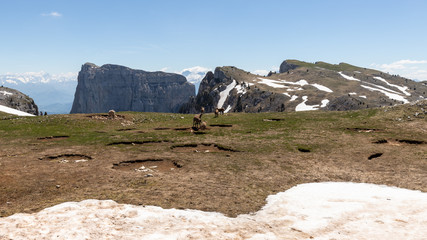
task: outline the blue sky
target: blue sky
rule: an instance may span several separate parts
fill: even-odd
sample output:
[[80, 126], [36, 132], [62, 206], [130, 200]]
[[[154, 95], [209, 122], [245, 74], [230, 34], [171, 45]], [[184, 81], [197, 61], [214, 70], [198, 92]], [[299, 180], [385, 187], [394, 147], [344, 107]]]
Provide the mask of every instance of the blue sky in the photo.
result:
[[0, 74], [45, 71], [51, 73], [77, 72], [85, 62], [92, 62], [98, 65], [112, 63], [149, 71], [162, 70], [173, 72], [196, 66], [213, 69], [217, 66], [231, 65], [250, 71], [275, 69], [286, 59], [296, 59], [309, 62], [322, 61], [333, 63], [345, 62], [355, 65], [399, 73], [412, 78], [427, 78], [427, 1], [415, 0], [402, 1], [386, 0], [317, 0], [288, 1], [265, 0], [261, 1], [241, 0], [198, 1], [160, 0], [116, 0], [0, 0]]

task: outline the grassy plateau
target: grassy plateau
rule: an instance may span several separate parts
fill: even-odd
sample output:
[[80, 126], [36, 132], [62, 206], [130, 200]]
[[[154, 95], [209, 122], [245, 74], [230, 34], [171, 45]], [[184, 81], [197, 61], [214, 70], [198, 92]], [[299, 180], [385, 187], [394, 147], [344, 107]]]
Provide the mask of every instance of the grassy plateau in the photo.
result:
[[109, 119], [106, 114], [81, 114], [22, 117], [0, 114], [0, 218], [20, 212], [35, 212], [58, 203], [88, 199], [111, 199], [121, 203], [140, 205], [156, 205], [164, 208], [195, 209], [220, 212], [230, 216], [257, 211], [263, 206], [268, 195], [284, 191], [298, 184], [312, 182], [336, 181], [373, 183], [427, 191], [427, 100], [412, 104], [345, 112], [330, 112], [320, 111], [273, 113], [229, 113], [215, 118], [213, 114], [205, 114], [202, 119], [209, 127], [205, 130], [195, 130], [191, 128], [193, 115], [162, 113], [120, 112], [115, 119]]

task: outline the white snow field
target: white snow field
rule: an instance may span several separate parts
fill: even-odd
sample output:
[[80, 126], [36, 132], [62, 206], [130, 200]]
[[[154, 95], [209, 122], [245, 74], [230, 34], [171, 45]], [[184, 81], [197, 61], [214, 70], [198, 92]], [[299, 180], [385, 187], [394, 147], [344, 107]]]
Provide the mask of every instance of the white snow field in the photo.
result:
[[399, 188], [371, 184], [335, 182], [301, 184], [281, 193], [268, 196], [266, 200], [267, 204], [260, 211], [250, 214], [244, 214], [234, 218], [227, 217], [220, 213], [191, 210], [164, 209], [153, 206], [137, 206], [117, 203], [110, 200], [87, 200], [80, 202], [68, 202], [54, 206], [33, 214], [17, 214], [0, 219], [0, 239], [163, 239], [321, 239], [384, 239], [391, 240], [404, 239], [421, 240], [427, 237], [427, 193]]
[[3, 112], [8, 113], [13, 115], [22, 116], [36, 116], [22, 111], [20, 111], [16, 109], [11, 108], [6, 106], [0, 105], [0, 112]]

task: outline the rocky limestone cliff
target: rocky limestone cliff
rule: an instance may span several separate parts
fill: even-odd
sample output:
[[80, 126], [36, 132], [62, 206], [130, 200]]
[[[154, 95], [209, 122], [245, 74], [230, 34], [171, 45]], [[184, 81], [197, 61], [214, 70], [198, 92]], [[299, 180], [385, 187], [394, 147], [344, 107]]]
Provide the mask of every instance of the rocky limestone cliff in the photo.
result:
[[206, 112], [213, 112], [217, 108], [224, 108], [228, 112], [255, 112], [278, 111], [285, 111], [285, 107], [286, 95], [264, 90], [250, 82], [255, 75], [237, 68], [235, 67], [217, 67], [214, 72], [208, 72], [201, 82], [197, 96], [190, 101], [181, 108], [180, 112], [185, 113], [195, 113], [199, 111], [201, 107], [204, 107]]
[[21, 92], [14, 89], [9, 88], [5, 87], [0, 87], [0, 105], [1, 105], [34, 115], [38, 115], [39, 114], [38, 110], [38, 106], [35, 103], [33, 99]]
[[78, 83], [72, 108], [70, 113], [96, 113], [107, 112], [112, 109], [116, 111], [162, 112], [177, 112], [180, 108], [190, 97], [194, 97], [195, 88], [193, 84], [189, 83], [184, 76], [177, 74], [161, 72], [148, 72], [141, 70], [136, 70], [123, 66], [107, 64], [100, 67], [90, 63], [83, 64], [78, 76]]
[[310, 63], [293, 60], [286, 60], [281, 64], [279, 73], [263, 76], [255, 75], [235, 67], [217, 67], [213, 73], [209, 72], [201, 82], [198, 94], [182, 107], [180, 111], [184, 113], [194, 113], [199, 111], [200, 107], [204, 107], [207, 112], [213, 112], [216, 107], [223, 108], [228, 112], [251, 112], [284, 111], [328, 110], [337, 111], [352, 110], [388, 106], [421, 100], [427, 98], [427, 88], [425, 84], [398, 76], [385, 73], [376, 70], [363, 68], [344, 63], [336, 64], [336, 65], [323, 62]]

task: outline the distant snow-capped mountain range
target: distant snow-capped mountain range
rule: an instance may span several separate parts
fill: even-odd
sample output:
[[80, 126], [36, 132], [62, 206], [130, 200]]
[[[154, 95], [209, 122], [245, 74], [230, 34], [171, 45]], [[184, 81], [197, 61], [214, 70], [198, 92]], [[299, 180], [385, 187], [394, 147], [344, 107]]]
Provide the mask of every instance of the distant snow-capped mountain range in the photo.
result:
[[33, 98], [35, 102], [38, 106], [40, 111], [47, 112], [50, 114], [61, 114], [68, 113], [71, 108], [77, 83], [77, 73], [51, 74], [41, 71], [42, 72], [9, 73], [0, 76], [0, 84], [3, 86], [15, 89]]
[[[0, 74], [0, 85], [18, 90], [34, 99], [35, 102], [38, 106], [40, 111], [46, 112], [49, 114], [69, 114], [74, 99], [74, 95], [77, 85], [77, 72], [73, 72], [58, 74], [52, 74], [42, 71], [40, 72], [12, 73]], [[186, 77], [188, 81], [196, 86], [196, 93], [197, 93], [200, 82], [210, 69], [203, 67], [198, 66], [194, 67], [188, 68], [175, 72]]]
[[6, 83], [18, 85], [24, 83], [22, 84], [33, 83], [48, 83], [53, 81], [55, 82], [59, 82], [76, 81], [78, 73], [68, 72], [70, 73], [56, 74], [50, 74], [42, 71], [41, 72], [37, 72], [15, 73], [9, 73], [2, 75], [0, 75], [0, 81], [2, 84], [6, 84]]

